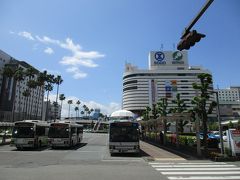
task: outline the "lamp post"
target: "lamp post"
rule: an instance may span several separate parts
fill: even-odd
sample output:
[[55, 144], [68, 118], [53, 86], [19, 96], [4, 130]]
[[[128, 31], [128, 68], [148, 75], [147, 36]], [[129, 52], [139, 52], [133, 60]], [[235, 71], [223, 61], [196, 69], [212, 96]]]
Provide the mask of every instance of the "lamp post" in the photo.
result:
[[222, 129], [221, 125], [220, 112], [219, 104], [218, 93], [217, 91], [213, 91], [211, 92], [216, 94], [217, 105], [217, 109], [218, 123], [219, 127], [220, 139], [221, 153], [223, 156], [224, 154], [224, 149], [223, 142]]

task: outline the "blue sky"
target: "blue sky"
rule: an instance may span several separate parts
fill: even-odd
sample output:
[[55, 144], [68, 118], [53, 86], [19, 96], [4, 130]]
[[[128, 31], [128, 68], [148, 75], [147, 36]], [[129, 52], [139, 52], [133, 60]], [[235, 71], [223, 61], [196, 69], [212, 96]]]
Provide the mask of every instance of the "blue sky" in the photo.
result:
[[[70, 99], [79, 99], [83, 103], [93, 108], [100, 107], [105, 114], [121, 108], [122, 97], [122, 77], [126, 61], [146, 70], [148, 63], [148, 53], [152, 50], [174, 50], [174, 44], [178, 43], [183, 30], [195, 16], [204, 4], [205, 0], [190, 1], [186, 0], [97, 0], [25, 0], [0, 0], [0, 49], [19, 60], [24, 60], [40, 70], [46, 69], [50, 72], [62, 75], [64, 81], [60, 88], [60, 92], [65, 94]], [[240, 59], [238, 54], [240, 50], [240, 0], [215, 0], [198, 22], [193, 28], [207, 36], [189, 50], [189, 65], [200, 65], [212, 71], [215, 87], [226, 88], [232, 85], [240, 85], [239, 76]], [[54, 90], [51, 95], [53, 100], [56, 93]]]

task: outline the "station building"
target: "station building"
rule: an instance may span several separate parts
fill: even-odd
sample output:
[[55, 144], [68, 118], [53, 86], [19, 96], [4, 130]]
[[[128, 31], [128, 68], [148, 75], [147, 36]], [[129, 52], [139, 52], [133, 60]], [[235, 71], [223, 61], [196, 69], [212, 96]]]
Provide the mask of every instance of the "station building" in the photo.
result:
[[[168, 108], [172, 108], [176, 105], [172, 103], [172, 100], [176, 98], [176, 94], [179, 93], [182, 100], [183, 98], [186, 104], [189, 109], [192, 107], [191, 100], [200, 93], [194, 89], [193, 90], [192, 84], [195, 82], [199, 83], [201, 81], [196, 77], [200, 74], [205, 73], [211, 74], [210, 71], [200, 66], [189, 66], [188, 60], [188, 56], [187, 51], [151, 51], [149, 54], [149, 65], [148, 69], [141, 69], [128, 63], [125, 66], [125, 71], [123, 75], [123, 87], [122, 108], [131, 111], [136, 114], [141, 115], [148, 105], [151, 109], [161, 98], [167, 98], [168, 104]], [[214, 96], [212, 96], [210, 100], [214, 100]], [[211, 88], [213, 87], [211, 84]]]

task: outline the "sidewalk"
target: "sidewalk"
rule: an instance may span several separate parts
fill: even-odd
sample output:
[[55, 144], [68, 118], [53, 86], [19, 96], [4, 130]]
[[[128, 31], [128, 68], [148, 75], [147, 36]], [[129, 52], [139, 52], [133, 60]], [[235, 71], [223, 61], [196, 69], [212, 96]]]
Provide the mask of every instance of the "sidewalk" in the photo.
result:
[[164, 149], [153, 145], [143, 141], [140, 141], [140, 147], [143, 152], [147, 155], [148, 160], [154, 160], [171, 161], [182, 161], [192, 158], [190, 157], [186, 157], [188, 156], [184, 154], [180, 155], [176, 150], [176, 153], [173, 153], [173, 151], [170, 152], [170, 150], [168, 151], [165, 147]]

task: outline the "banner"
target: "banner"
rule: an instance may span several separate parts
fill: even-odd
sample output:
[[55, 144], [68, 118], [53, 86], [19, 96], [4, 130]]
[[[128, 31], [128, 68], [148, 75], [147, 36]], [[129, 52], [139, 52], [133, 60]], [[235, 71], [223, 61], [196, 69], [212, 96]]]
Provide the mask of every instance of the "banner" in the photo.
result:
[[238, 155], [239, 157], [240, 153], [240, 130], [228, 129], [230, 130], [225, 131], [227, 132], [228, 142], [228, 147], [231, 149], [232, 153], [233, 156], [237, 156]]

